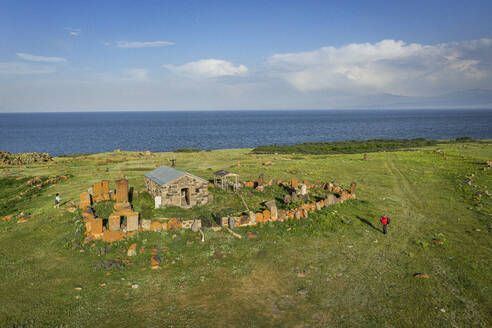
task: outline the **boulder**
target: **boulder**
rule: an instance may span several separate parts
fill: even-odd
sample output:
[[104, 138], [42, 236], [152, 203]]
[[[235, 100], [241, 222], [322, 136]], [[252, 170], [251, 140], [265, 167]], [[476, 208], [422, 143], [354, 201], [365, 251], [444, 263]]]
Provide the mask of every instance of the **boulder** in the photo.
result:
[[336, 196], [332, 194], [328, 194], [326, 199], [325, 200], [325, 206], [329, 206], [333, 205], [337, 203], [337, 198]]
[[201, 220], [194, 220], [192, 226], [191, 224], [191, 229], [193, 232], [197, 232], [201, 229], [202, 225], [202, 224]]

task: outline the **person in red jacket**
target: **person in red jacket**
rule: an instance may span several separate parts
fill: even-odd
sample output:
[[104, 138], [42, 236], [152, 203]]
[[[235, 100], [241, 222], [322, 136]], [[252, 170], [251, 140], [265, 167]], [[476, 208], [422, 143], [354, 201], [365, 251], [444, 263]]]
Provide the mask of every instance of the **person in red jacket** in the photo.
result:
[[385, 215], [381, 217], [380, 220], [383, 226], [383, 233], [386, 234], [387, 234], [387, 226], [390, 222], [390, 219]]

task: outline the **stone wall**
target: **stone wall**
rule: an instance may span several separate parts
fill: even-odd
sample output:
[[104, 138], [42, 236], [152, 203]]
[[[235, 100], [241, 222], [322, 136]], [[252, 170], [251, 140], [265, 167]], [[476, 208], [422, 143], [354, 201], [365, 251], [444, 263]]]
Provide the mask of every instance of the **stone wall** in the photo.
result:
[[[153, 197], [160, 196], [162, 198], [161, 202], [162, 206], [176, 206], [184, 208], [191, 208], [189, 207], [204, 205], [208, 203], [208, 182], [189, 175], [184, 175], [173, 181], [163, 186], [159, 185], [145, 176], [145, 185]], [[182, 196], [182, 190], [187, 188], [188, 192], [188, 203]]]

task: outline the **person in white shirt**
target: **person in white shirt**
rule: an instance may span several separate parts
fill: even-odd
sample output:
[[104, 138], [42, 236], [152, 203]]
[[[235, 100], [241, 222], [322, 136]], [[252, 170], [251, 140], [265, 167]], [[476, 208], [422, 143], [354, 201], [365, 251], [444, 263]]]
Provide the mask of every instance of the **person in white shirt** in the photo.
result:
[[59, 208], [60, 202], [60, 197], [59, 193], [56, 193], [55, 199], [55, 203], [54, 207], [56, 208]]

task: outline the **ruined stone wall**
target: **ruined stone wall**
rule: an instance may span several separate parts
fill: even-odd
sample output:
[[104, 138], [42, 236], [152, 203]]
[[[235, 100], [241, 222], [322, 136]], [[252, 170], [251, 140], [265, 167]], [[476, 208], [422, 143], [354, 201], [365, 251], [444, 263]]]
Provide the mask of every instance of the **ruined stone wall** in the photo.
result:
[[160, 187], [157, 183], [150, 179], [146, 177], [144, 177], [144, 179], [145, 185], [150, 194], [154, 197], [159, 196], [161, 195], [161, 191]]
[[[185, 175], [164, 186], [160, 186], [156, 183], [146, 177], [145, 182], [147, 188], [153, 197], [160, 196], [162, 197], [162, 206], [175, 206], [188, 208], [189, 207], [204, 205], [208, 203], [208, 182], [189, 175]], [[183, 203], [182, 198], [181, 191], [184, 187], [189, 189], [189, 204]]]

